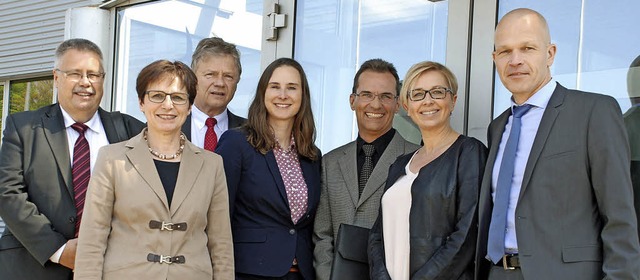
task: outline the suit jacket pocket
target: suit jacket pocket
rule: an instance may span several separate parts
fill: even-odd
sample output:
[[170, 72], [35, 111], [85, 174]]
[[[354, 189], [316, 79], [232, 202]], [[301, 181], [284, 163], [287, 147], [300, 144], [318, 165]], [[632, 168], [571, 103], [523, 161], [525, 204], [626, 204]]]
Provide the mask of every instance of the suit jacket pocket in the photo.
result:
[[562, 252], [562, 257], [563, 261], [569, 263], [574, 262], [593, 261], [598, 262], [602, 261], [602, 247], [599, 245], [585, 245], [583, 246], [569, 246], [563, 247]]
[[239, 229], [233, 231], [233, 241], [239, 243], [262, 243], [267, 241], [267, 235], [264, 229]]
[[560, 158], [573, 155], [577, 152], [575, 149], [573, 149], [571, 150], [555, 151], [551, 152], [548, 154], [543, 155], [543, 158], [546, 160], [554, 159], [556, 158]]

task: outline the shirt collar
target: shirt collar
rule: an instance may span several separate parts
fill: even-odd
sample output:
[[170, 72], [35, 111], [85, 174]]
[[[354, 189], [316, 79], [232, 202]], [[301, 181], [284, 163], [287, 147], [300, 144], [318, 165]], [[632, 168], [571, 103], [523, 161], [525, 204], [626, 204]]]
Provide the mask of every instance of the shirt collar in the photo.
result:
[[[206, 120], [210, 117], [209, 116], [200, 110], [194, 105], [193, 104], [191, 111], [191, 116], [194, 123], [198, 129], [202, 129], [205, 125]], [[213, 117], [216, 119], [217, 123], [222, 123], [226, 122], [228, 118], [227, 110], [225, 107], [225, 110], [220, 114]]]
[[[99, 122], [99, 116], [98, 111], [96, 111], [90, 120], [84, 123], [84, 124], [88, 126], [90, 130], [97, 133], [100, 131], [99, 128], [100, 123]], [[76, 122], [64, 109], [61, 105], [60, 107], [63, 117], [65, 125], [65, 128], [68, 128]]]
[[[522, 104], [527, 104], [532, 105], [539, 108], [545, 109], [557, 85], [556, 79], [551, 78], [551, 80], [537, 92]], [[511, 101], [511, 107], [518, 106], [514, 101], [512, 96]]]
[[375, 153], [380, 153], [385, 150], [388, 145], [392, 140], [395, 135], [396, 130], [392, 127], [391, 129], [370, 143], [366, 143], [366, 141], [359, 136], [356, 139], [356, 143], [358, 151], [359, 152], [363, 151], [362, 150], [362, 145], [367, 144], [373, 144], [375, 149]]

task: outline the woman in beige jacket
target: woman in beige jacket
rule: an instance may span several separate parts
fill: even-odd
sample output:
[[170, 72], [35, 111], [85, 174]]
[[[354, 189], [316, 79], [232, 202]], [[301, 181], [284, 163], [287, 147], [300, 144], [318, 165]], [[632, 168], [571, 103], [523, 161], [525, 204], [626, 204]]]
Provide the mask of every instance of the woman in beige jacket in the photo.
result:
[[138, 76], [136, 88], [141, 109], [146, 116], [148, 128], [131, 140], [101, 148], [89, 186], [80, 232], [75, 267], [75, 279], [234, 279], [233, 249], [229, 218], [228, 198], [225, 175], [220, 156], [199, 148], [187, 141], [180, 129], [190, 111], [196, 92], [196, 77], [184, 63], [159, 60], [145, 67]]

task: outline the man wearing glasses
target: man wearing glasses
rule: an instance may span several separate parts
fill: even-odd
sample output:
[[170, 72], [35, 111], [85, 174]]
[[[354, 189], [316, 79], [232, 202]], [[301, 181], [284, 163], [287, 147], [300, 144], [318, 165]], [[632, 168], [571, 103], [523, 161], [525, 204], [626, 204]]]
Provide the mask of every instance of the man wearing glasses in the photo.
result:
[[[389, 167], [398, 156], [417, 150], [418, 146], [407, 141], [392, 127], [394, 115], [399, 109], [397, 97], [399, 89], [399, 77], [393, 64], [380, 59], [372, 59], [363, 63], [354, 78], [352, 93], [349, 98], [351, 109], [355, 111], [358, 128], [358, 136], [356, 140], [337, 148], [322, 157], [322, 185], [321, 196], [315, 220], [314, 231], [314, 264], [318, 280], [330, 279], [336, 239], [340, 224], [354, 225], [370, 229], [378, 216], [380, 200]], [[360, 237], [366, 242], [368, 235]], [[368, 275], [362, 275], [363, 279], [368, 279]], [[358, 253], [366, 256], [366, 251]]]
[[78, 230], [84, 205], [84, 195], [99, 148], [105, 145], [126, 140], [140, 132], [145, 125], [133, 117], [116, 112], [110, 113], [98, 107], [103, 95], [104, 74], [102, 53], [96, 44], [84, 39], [69, 39], [57, 47], [53, 82], [58, 94], [58, 102], [35, 111], [15, 113], [7, 117], [3, 141], [0, 151], [0, 216], [7, 226], [0, 240], [0, 276], [7, 279], [72, 279]]

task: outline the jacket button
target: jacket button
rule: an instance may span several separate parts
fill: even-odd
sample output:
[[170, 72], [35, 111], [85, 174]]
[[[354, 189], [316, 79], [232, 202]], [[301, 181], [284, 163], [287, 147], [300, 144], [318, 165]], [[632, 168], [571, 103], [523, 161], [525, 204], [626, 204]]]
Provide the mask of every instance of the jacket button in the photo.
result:
[[68, 219], [69, 223], [75, 223], [76, 219], [76, 217], [72, 216], [71, 215]]
[[294, 235], [296, 233], [295, 229], [290, 229], [289, 232], [289, 234]]

